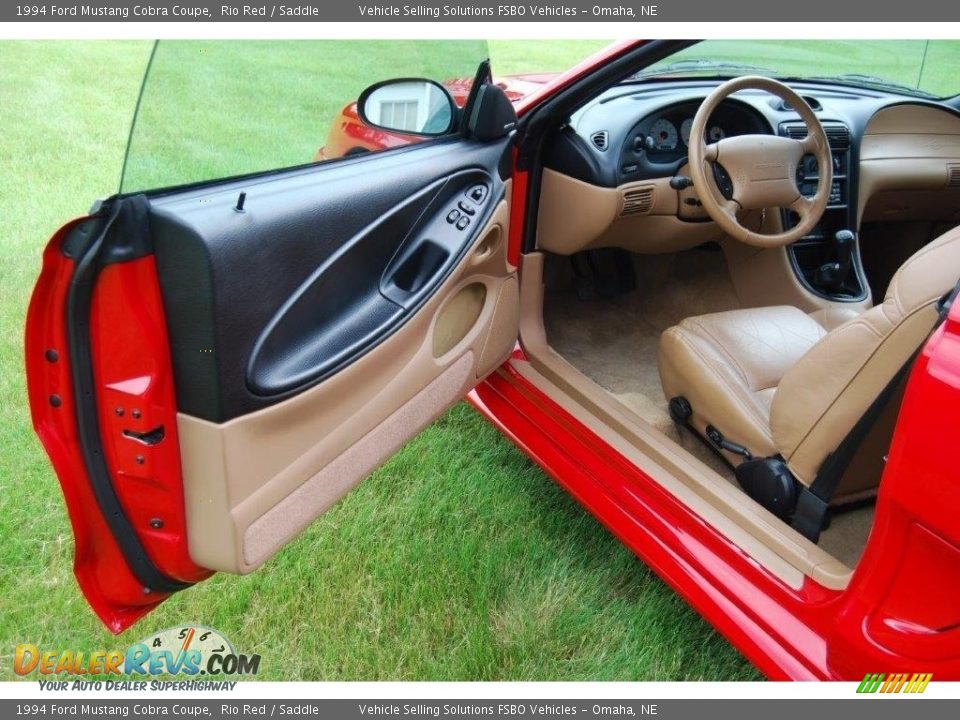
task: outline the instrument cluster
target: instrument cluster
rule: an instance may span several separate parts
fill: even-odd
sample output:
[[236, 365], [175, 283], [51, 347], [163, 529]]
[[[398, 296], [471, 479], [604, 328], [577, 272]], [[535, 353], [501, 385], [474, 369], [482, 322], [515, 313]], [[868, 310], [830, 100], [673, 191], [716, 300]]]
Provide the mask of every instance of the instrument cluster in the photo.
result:
[[[644, 155], [650, 163], [671, 163], [686, 157], [691, 140], [690, 135], [694, 117], [701, 101], [687, 101], [661, 109], [639, 120], [627, 138], [625, 154]], [[729, 102], [719, 105], [708, 122], [704, 140], [708, 143], [713, 143], [728, 137], [753, 133], [766, 134], [771, 131], [753, 112], [737, 102]]]
[[[679, 128], [671, 118], [662, 116], [653, 121], [650, 128], [650, 149], [656, 151], [675, 151], [681, 143], [685, 147], [689, 147], [691, 130], [693, 123], [693, 116], [680, 121]], [[728, 136], [726, 130], [718, 124], [714, 124], [708, 127], [706, 134], [707, 142], [716, 142]]]

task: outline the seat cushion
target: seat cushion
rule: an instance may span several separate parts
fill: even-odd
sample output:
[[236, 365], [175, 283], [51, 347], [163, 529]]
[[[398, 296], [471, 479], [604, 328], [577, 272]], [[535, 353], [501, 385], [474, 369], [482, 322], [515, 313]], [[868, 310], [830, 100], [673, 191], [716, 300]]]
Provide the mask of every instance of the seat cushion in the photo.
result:
[[[721, 312], [688, 318], [662, 333], [658, 361], [661, 380], [666, 398], [681, 396], [690, 401], [693, 411], [691, 425], [703, 435], [707, 425], [713, 425], [730, 441], [743, 445], [755, 456], [769, 456], [777, 453], [770, 428], [770, 409], [773, 397], [782, 377], [808, 350], [827, 334], [827, 329], [812, 317], [790, 305]], [[735, 464], [743, 461], [741, 457], [726, 452], [727, 457]]]

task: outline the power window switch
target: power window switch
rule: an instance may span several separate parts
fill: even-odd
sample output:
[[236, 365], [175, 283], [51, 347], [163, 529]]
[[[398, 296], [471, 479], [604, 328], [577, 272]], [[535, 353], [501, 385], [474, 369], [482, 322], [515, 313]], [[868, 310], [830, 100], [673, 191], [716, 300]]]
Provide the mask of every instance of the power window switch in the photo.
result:
[[452, 209], [446, 217], [446, 221], [451, 224], [455, 223], [461, 216], [460, 212], [456, 209]]
[[462, 216], [456, 223], [456, 228], [459, 230], [463, 230], [469, 226], [470, 220], [467, 216]]
[[486, 186], [482, 185], [476, 185], [469, 190], [467, 194], [470, 199], [477, 203], [481, 202], [485, 199], [487, 192]]
[[469, 216], [473, 216], [476, 212], [476, 208], [464, 201], [459, 201], [458, 206], [459, 210], [465, 214]]

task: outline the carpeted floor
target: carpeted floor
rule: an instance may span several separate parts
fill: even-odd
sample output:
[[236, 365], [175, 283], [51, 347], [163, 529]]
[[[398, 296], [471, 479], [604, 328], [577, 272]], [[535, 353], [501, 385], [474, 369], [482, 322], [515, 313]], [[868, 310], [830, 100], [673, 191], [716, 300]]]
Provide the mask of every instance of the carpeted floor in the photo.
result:
[[873, 524], [874, 512], [874, 504], [838, 513], [832, 517], [829, 527], [822, 532], [818, 545], [852, 569], [856, 566], [861, 556]]
[[[569, 259], [557, 256], [549, 256], [545, 276], [544, 320], [549, 344], [570, 363], [617, 398], [620, 402], [732, 483], [736, 483], [732, 470], [701, 440], [688, 431], [679, 429], [670, 419], [657, 368], [657, 350], [661, 332], [689, 316], [738, 308], [740, 304], [729, 278], [723, 253], [716, 248], [706, 247], [669, 255], [633, 256], [638, 289], [611, 299], [579, 300], [574, 290], [574, 278]], [[873, 506], [837, 515], [821, 537], [820, 545], [851, 568], [858, 560], [873, 521]]]
[[657, 350], [661, 332], [688, 316], [737, 308], [739, 304], [727, 273], [723, 254], [717, 249], [695, 249], [671, 255], [633, 256], [638, 289], [611, 299], [579, 300], [573, 289], [573, 277], [568, 258], [550, 257], [547, 272], [544, 318], [548, 341], [555, 350], [587, 376], [609, 391], [634, 412], [728, 479], [734, 481], [730, 468], [690, 432], [680, 432], [669, 416], [657, 368]]

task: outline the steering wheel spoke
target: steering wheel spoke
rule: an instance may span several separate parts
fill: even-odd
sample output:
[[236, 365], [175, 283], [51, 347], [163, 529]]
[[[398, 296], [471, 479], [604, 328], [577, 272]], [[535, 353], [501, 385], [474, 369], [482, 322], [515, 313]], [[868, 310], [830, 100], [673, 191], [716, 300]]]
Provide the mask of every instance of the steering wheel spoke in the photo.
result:
[[734, 199], [724, 200], [721, 206], [722, 211], [731, 219], [738, 222], [737, 214], [743, 207]]
[[807, 217], [814, 209], [815, 205], [814, 201], [806, 197], [801, 194], [790, 204], [789, 209], [797, 213], [802, 218]]
[[719, 156], [719, 150], [718, 143], [711, 143], [704, 146], [703, 153], [703, 159], [706, 161], [711, 163], [716, 162]]
[[820, 148], [820, 144], [815, 133], [808, 132], [806, 136], [798, 142], [804, 154], [816, 154]]

